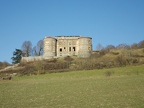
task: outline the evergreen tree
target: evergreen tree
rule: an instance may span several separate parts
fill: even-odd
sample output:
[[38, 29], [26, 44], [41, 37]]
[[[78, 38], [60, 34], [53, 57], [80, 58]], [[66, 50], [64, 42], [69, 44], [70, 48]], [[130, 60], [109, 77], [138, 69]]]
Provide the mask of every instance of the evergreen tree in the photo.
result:
[[13, 64], [20, 63], [22, 56], [22, 51], [19, 49], [15, 49], [15, 51], [13, 52], [13, 56], [12, 59], [11, 57], [12, 61]]

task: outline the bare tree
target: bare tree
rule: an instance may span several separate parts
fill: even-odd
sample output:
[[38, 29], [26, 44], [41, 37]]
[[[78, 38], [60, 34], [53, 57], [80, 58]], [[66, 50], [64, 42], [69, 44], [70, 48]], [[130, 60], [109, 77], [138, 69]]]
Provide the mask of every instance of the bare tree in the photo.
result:
[[138, 44], [137, 43], [133, 43], [131, 46], [132, 49], [137, 49], [138, 48]]
[[97, 51], [98, 49], [99, 51], [103, 49], [103, 46], [99, 43], [96, 47]]
[[43, 40], [39, 40], [41, 41], [38, 41], [37, 46], [38, 56], [43, 55]]
[[139, 42], [138, 45], [139, 48], [144, 48], [144, 40], [143, 40]]
[[106, 49], [108, 50], [115, 49], [115, 46], [113, 45], [107, 45]]
[[33, 51], [32, 51], [34, 56], [39, 56], [43, 55], [43, 40], [39, 40], [41, 41], [38, 41], [37, 46], [35, 46], [33, 47]]
[[32, 55], [34, 56], [38, 56], [37, 51], [37, 47], [35, 45], [32, 50]]
[[127, 49], [131, 49], [131, 46], [129, 45], [125, 45], [125, 47], [123, 48]]
[[115, 48], [120, 49], [127, 47], [126, 46], [126, 44], [124, 43], [122, 44], [120, 44]]
[[0, 60], [0, 69], [2, 69], [8, 66], [9, 66], [11, 65], [7, 62], [6, 61], [2, 62]]
[[22, 45], [22, 50], [25, 55], [23, 56], [29, 57], [31, 55], [32, 51], [32, 43], [29, 41], [24, 41]]

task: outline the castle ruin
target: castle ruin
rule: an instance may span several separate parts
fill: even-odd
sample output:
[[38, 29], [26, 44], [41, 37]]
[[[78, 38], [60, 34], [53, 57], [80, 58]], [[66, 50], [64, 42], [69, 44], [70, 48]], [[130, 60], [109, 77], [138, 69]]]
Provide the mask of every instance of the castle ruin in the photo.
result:
[[87, 57], [89, 57], [92, 51], [92, 39], [91, 37], [75, 36], [56, 36], [54, 37], [48, 36], [44, 38], [44, 54], [43, 56], [29, 57], [23, 57], [22, 60], [29, 61], [39, 60], [46, 59], [62, 57], [69, 56]]

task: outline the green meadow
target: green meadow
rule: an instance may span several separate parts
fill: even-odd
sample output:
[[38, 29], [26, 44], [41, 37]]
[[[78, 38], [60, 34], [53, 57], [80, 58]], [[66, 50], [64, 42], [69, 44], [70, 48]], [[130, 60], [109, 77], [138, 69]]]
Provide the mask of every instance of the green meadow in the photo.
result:
[[57, 73], [38, 75], [26, 76], [15, 76], [12, 80], [8, 81], [0, 81], [0, 107], [3, 108], [59, 108], [144, 108], [144, 65], [139, 66], [131, 66], [115, 68], [108, 69], [92, 70], [75, 71], [71, 72]]

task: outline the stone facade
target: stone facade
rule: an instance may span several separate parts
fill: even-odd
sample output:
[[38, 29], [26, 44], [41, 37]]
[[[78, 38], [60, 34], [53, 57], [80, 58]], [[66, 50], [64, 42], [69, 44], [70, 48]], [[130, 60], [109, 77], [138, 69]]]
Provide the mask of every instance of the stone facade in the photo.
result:
[[44, 54], [45, 58], [47, 55], [47, 57], [49, 56], [53, 57], [57, 56], [55, 57], [68, 56], [75, 56], [73, 55], [80, 57], [88, 57], [92, 51], [92, 38], [88, 37], [76, 36], [56, 36], [53, 38], [49, 36], [44, 38]]
[[92, 39], [91, 37], [75, 36], [55, 36], [54, 38], [50, 36], [48, 36], [44, 38], [44, 55], [42, 56], [28, 57], [24, 57], [23, 56], [22, 61], [25, 61], [30, 62], [28, 61], [42, 60], [46, 59], [62, 57], [67, 56], [72, 56], [85, 57], [89, 57], [92, 51]]

